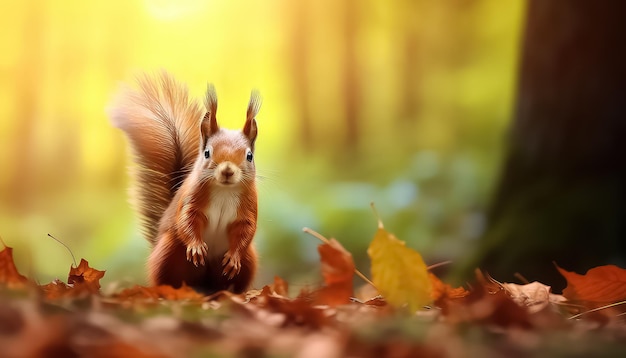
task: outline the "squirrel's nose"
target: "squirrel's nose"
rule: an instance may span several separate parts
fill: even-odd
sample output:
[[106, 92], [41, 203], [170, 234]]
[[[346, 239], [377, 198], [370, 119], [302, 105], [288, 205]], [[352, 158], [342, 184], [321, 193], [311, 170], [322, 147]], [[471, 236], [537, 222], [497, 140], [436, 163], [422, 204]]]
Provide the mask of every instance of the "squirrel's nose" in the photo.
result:
[[230, 167], [226, 167], [226, 168], [222, 170], [221, 174], [226, 178], [231, 178], [229, 177], [233, 176], [234, 172]]

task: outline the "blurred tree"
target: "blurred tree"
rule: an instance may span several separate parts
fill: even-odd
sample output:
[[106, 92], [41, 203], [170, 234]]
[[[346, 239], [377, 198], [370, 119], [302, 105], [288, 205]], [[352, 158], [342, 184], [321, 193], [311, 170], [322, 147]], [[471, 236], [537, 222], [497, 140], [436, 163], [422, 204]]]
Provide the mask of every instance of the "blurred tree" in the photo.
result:
[[401, 12], [397, 16], [404, 20], [399, 23], [403, 24], [399, 35], [402, 36], [401, 45], [404, 59], [403, 66], [403, 75], [401, 85], [401, 114], [400, 119], [411, 123], [417, 116], [420, 103], [419, 102], [421, 95], [417, 84], [419, 83], [422, 75], [421, 71], [422, 67], [421, 60], [422, 55], [420, 45], [421, 45], [419, 21], [411, 21], [419, 12], [419, 7], [421, 4], [415, 1], [409, 1], [402, 6], [398, 6], [396, 11]]
[[[41, 67], [36, 64], [41, 55], [43, 45], [40, 33], [42, 26], [43, 11], [38, 5], [28, 5], [20, 15], [26, 18], [22, 27], [24, 42], [29, 45], [22, 47], [19, 56], [24, 65], [12, 75], [19, 79], [15, 83], [15, 97], [19, 102], [15, 116], [18, 120], [14, 121], [15, 129], [15, 134], [13, 141], [14, 151], [24, 158], [28, 158], [34, 155], [35, 142], [36, 140], [33, 125], [37, 120], [39, 105], [36, 94], [38, 81], [41, 77]], [[28, 206], [28, 192], [33, 186], [33, 179], [37, 170], [33, 162], [19, 158], [15, 163], [15, 169], [9, 173], [8, 187], [13, 189], [6, 191], [8, 202], [14, 203], [16, 210], [22, 210]]]
[[626, 133], [626, 42], [624, 36], [623, 15], [626, 11], [626, 2], [598, 1], [552, 1], [534, 0], [529, 3], [515, 116], [509, 137], [508, 154], [489, 215], [489, 227], [475, 255], [465, 268], [481, 267], [500, 279], [507, 280], [517, 271], [530, 280], [539, 280], [553, 285], [557, 290], [564, 287], [565, 282], [553, 267], [553, 262], [569, 270], [584, 271], [596, 265], [626, 263], [626, 199], [625, 194], [626, 164], [624, 160]]
[[360, 9], [356, 0], [345, 0], [343, 6], [343, 11], [344, 17], [342, 22], [343, 26], [343, 41], [345, 50], [342, 73], [344, 74], [343, 81], [343, 87], [345, 102], [345, 115], [346, 135], [345, 142], [350, 155], [358, 145], [359, 136], [360, 98], [360, 70], [359, 65], [363, 62], [359, 58], [359, 53], [357, 48], [360, 26]]
[[291, 17], [289, 42], [291, 50], [290, 56], [291, 74], [293, 74], [294, 98], [296, 102], [297, 116], [299, 120], [299, 141], [305, 150], [311, 149], [313, 140], [311, 131], [312, 123], [311, 112], [309, 102], [309, 95], [308, 86], [309, 82], [308, 69], [310, 65], [310, 59], [311, 55], [308, 50], [309, 46], [308, 34], [309, 18], [307, 15], [307, 7], [308, 3], [305, 1], [296, 1], [285, 4], [290, 8]]

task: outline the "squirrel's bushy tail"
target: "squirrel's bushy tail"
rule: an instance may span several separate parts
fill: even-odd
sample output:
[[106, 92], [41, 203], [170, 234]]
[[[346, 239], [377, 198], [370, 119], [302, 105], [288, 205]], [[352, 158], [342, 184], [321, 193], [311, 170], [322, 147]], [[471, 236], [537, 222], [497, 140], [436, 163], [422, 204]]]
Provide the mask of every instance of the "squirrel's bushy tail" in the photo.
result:
[[200, 130], [200, 122], [204, 112], [197, 102], [189, 98], [187, 87], [179, 83], [165, 71], [156, 76], [144, 75], [138, 77], [139, 89], [124, 87], [113, 102], [108, 111], [112, 124], [125, 132], [128, 137], [134, 157], [134, 164], [131, 168], [131, 174], [134, 180], [131, 198], [140, 216], [142, 232], [146, 239], [154, 245], [156, 239], [159, 221], [174, 196], [176, 191], [189, 172], [198, 154], [201, 139]]

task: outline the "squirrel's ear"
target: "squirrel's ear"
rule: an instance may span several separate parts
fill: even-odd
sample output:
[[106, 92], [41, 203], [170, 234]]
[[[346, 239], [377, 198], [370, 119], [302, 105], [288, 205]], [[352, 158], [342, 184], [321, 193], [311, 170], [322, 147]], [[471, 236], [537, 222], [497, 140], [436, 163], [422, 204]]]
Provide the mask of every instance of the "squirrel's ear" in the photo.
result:
[[257, 91], [252, 91], [246, 114], [246, 121], [243, 129], [243, 133], [250, 141], [253, 147], [256, 139], [258, 130], [256, 121], [255, 117], [259, 111], [261, 104], [261, 97]]
[[208, 139], [212, 134], [216, 133], [219, 129], [217, 122], [216, 116], [217, 106], [217, 97], [215, 89], [213, 84], [208, 84], [207, 88], [207, 92], [205, 98], [205, 104], [206, 112], [202, 120], [201, 127], [201, 131], [203, 139], [203, 147], [205, 146]]

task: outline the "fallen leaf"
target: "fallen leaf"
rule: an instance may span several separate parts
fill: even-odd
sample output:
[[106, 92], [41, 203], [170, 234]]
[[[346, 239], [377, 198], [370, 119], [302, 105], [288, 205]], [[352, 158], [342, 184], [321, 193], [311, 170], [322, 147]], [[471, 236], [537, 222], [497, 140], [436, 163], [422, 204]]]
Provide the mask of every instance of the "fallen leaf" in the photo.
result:
[[512, 327], [517, 327], [525, 329], [531, 328], [532, 324], [527, 309], [514, 302], [505, 290], [501, 290], [493, 291], [490, 287], [479, 286], [471, 291], [466, 297], [456, 300], [446, 301], [446, 305], [443, 308], [443, 313], [450, 322], [455, 323], [477, 323], [494, 325], [505, 328]]
[[40, 288], [44, 293], [45, 298], [49, 300], [55, 300], [64, 297], [70, 296], [73, 288], [69, 286], [63, 282], [55, 278], [55, 280], [45, 285], [40, 286]]
[[86, 260], [82, 259], [80, 263], [77, 267], [71, 266], [68, 278], [68, 285], [57, 279], [45, 285], [38, 286], [44, 293], [45, 299], [54, 300], [64, 298], [73, 298], [84, 297], [95, 294], [99, 294], [100, 287], [99, 280], [104, 276], [105, 272], [91, 268]]
[[392, 234], [386, 231], [379, 220], [379, 227], [367, 251], [371, 261], [372, 281], [388, 303], [396, 307], [401, 307], [405, 305], [413, 312], [432, 302], [432, 285], [428, 273], [426, 265], [418, 252], [405, 246], [405, 242], [398, 239]]
[[589, 270], [583, 275], [567, 271], [557, 266], [558, 271], [567, 279], [567, 286], [563, 292], [563, 296], [571, 301], [592, 302], [600, 304], [608, 304], [626, 300], [626, 270], [614, 265], [606, 265], [593, 268]]
[[0, 284], [8, 287], [9, 288], [13, 288], [24, 287], [28, 283], [28, 279], [24, 276], [19, 273], [16, 267], [14, 262], [12, 253], [13, 249], [10, 247], [6, 246], [0, 253]]
[[271, 289], [273, 290], [275, 294], [285, 297], [288, 297], [288, 284], [285, 280], [278, 276], [275, 276], [273, 285], [271, 285]]
[[377, 296], [363, 302], [363, 304], [371, 306], [383, 307], [387, 305], [387, 303], [383, 297], [381, 296]]
[[535, 313], [542, 310], [552, 303], [557, 304], [562, 303], [564, 300], [563, 296], [559, 295], [555, 295], [551, 293], [551, 287], [535, 281], [524, 285], [520, 285], [511, 283], [503, 283], [502, 286], [513, 300], [520, 305], [528, 307], [529, 313]]
[[[306, 327], [314, 329], [319, 329], [330, 324], [330, 320], [326, 314], [326, 310], [312, 305], [312, 301], [309, 298], [309, 293], [304, 291], [296, 299], [291, 299], [274, 295], [269, 286], [265, 286], [260, 295], [251, 298], [250, 302], [255, 303], [254, 310], [261, 308], [274, 313], [278, 313], [285, 316], [280, 319], [281, 327], [297, 326], [302, 327]], [[247, 309], [251, 309], [249, 305]]]
[[176, 300], [203, 300], [205, 296], [197, 292], [187, 285], [183, 284], [179, 289], [168, 285], [164, 285], [148, 287], [137, 285], [122, 291], [115, 295], [114, 297], [121, 300], [127, 300], [150, 299], [155, 300], [159, 299]]
[[441, 305], [443, 300], [451, 300], [465, 297], [470, 293], [462, 287], [453, 288], [449, 285], [442, 282], [438, 277], [431, 273], [428, 273], [431, 282], [432, 288], [431, 295], [433, 301], [437, 306]]
[[551, 294], [551, 287], [537, 282], [521, 285], [509, 283], [502, 283], [491, 277], [488, 273], [484, 273], [477, 269], [475, 272], [479, 285], [485, 290], [493, 294], [503, 291], [515, 302], [519, 305], [527, 308], [530, 313], [536, 313], [541, 311], [551, 303], [557, 305], [563, 304], [565, 298], [561, 295]]
[[99, 280], [105, 275], [105, 271], [97, 270], [89, 267], [88, 263], [85, 259], [81, 259], [80, 264], [76, 267], [71, 266], [68, 278], [68, 284], [72, 285], [75, 289], [79, 289], [88, 291], [91, 293], [98, 293], [100, 288]]
[[353, 295], [353, 280], [355, 265], [351, 253], [346, 250], [339, 242], [334, 239], [330, 239], [329, 242], [318, 246], [318, 250], [321, 258], [322, 274], [324, 278], [325, 285], [315, 293], [315, 301], [319, 304], [326, 304], [332, 306], [350, 303], [350, 299]]
[[331, 238], [327, 244], [318, 245], [318, 251], [321, 257], [322, 273], [324, 280], [327, 285], [350, 282], [350, 287], [352, 287], [352, 279], [354, 275], [355, 265], [351, 253], [346, 250], [337, 240]]

